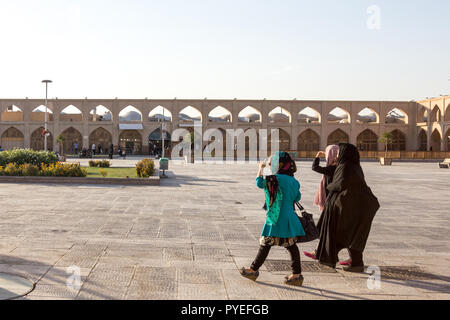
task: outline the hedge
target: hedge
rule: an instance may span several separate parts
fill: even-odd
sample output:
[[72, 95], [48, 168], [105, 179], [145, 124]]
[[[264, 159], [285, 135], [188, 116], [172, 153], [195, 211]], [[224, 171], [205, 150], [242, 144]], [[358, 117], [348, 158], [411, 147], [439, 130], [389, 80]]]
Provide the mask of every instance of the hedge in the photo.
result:
[[18, 165], [29, 164], [34, 165], [40, 167], [44, 164], [48, 165], [58, 163], [58, 158], [56, 154], [52, 152], [46, 151], [36, 151], [29, 149], [14, 149], [0, 152], [0, 166], [5, 167], [10, 163], [14, 163]]
[[59, 162], [47, 165], [42, 163], [41, 167], [27, 163], [28, 164], [23, 164], [9, 163], [4, 167], [0, 165], [0, 176], [43, 176], [66, 177], [86, 177], [87, 173], [86, 169], [81, 168], [80, 163], [73, 163], [69, 164]]

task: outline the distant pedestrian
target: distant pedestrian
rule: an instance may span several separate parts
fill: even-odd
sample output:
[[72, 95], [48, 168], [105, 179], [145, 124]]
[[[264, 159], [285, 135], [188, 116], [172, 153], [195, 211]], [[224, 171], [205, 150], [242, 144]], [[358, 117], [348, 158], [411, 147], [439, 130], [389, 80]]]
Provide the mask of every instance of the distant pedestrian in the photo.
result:
[[91, 147], [92, 153], [94, 156], [96, 152], [96, 145], [94, 144], [92, 144], [92, 149]]
[[74, 144], [74, 150], [75, 154], [78, 154], [78, 144], [76, 141]]
[[122, 154], [123, 160], [126, 160], [126, 150], [122, 150]]
[[109, 154], [109, 158], [112, 159], [113, 159], [113, 156], [114, 148], [113, 144], [110, 145]]

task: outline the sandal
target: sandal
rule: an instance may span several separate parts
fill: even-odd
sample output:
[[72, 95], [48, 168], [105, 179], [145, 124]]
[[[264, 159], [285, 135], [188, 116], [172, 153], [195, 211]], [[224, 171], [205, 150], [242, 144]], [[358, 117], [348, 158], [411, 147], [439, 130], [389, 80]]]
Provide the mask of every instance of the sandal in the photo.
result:
[[315, 251], [311, 252], [303, 251], [303, 254], [308, 257], [314, 260], [317, 260], [316, 253]]
[[253, 272], [247, 272], [245, 268], [243, 268], [240, 270], [240, 274], [244, 277], [253, 281], [256, 281], [259, 276], [259, 271]]
[[303, 284], [304, 278], [301, 274], [299, 277], [291, 279], [289, 279], [289, 276], [286, 276], [284, 282], [284, 284], [288, 285], [301, 287]]
[[344, 266], [351, 266], [352, 262], [352, 259], [350, 259], [343, 261], [339, 262], [339, 265]]

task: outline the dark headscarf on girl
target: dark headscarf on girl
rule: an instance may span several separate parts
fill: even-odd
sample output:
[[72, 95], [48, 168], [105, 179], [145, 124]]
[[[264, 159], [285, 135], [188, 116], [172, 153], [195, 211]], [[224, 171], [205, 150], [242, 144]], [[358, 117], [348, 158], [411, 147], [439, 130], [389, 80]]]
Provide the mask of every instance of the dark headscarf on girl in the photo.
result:
[[[278, 182], [276, 174], [282, 174], [294, 177], [293, 176], [297, 169], [296, 165], [288, 153], [284, 152], [276, 152], [271, 160], [271, 167], [273, 175], [266, 177], [266, 183], [267, 187], [266, 191], [270, 199], [268, 205], [269, 205], [268, 216], [273, 225], [277, 222], [279, 215], [280, 207], [282, 199], [282, 195], [280, 191]], [[267, 202], [263, 208], [267, 211]]]

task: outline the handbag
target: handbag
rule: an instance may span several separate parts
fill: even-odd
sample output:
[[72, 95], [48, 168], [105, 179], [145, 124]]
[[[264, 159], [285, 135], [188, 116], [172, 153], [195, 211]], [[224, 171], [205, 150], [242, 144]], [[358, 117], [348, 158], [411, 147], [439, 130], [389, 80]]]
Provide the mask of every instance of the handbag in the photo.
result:
[[301, 215], [297, 215], [302, 225], [305, 232], [305, 236], [300, 236], [298, 237], [298, 241], [302, 243], [309, 242], [313, 241], [319, 238], [319, 232], [315, 224], [313, 217], [313, 215], [308, 213], [301, 204], [297, 202], [295, 204], [300, 211]]

